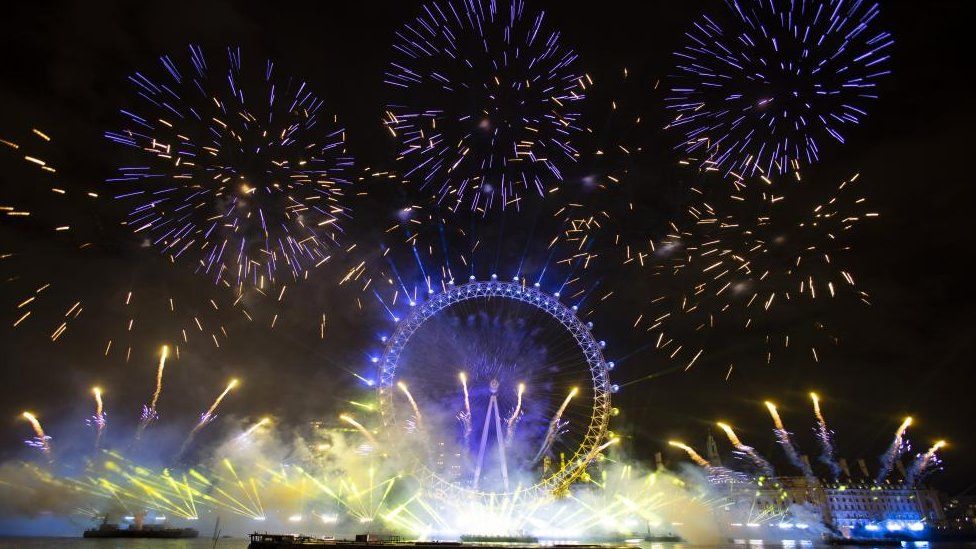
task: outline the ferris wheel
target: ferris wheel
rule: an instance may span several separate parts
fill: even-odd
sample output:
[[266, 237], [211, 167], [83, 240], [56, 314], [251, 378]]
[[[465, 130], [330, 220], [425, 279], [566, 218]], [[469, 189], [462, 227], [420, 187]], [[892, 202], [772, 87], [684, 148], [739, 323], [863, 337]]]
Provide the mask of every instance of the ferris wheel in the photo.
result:
[[471, 280], [463, 285], [450, 284], [421, 303], [412, 303], [409, 314], [399, 320], [379, 362], [378, 398], [386, 435], [414, 454], [420, 478], [430, 493], [441, 495], [527, 496], [559, 493], [580, 476], [608, 444], [608, 423], [613, 411], [609, 395], [617, 389], [608, 380], [613, 363], [605, 361], [602, 342], [593, 337], [590, 324], [581, 321], [575, 308], [561, 303], [558, 295], [516, 281], [506, 282], [493, 277], [488, 281]]

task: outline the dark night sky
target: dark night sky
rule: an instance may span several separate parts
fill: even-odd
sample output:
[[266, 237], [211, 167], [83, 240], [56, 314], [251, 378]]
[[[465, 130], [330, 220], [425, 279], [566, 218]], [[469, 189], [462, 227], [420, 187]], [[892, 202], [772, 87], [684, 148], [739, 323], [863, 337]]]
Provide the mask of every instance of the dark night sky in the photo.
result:
[[[636, 436], [635, 451], [648, 459], [668, 439], [678, 436], [701, 446], [708, 424], [719, 418], [727, 419], [761, 450], [775, 454], [762, 399], [773, 397], [805, 446], [813, 445], [806, 392], [815, 388], [826, 395], [825, 410], [838, 435], [841, 455], [875, 460], [903, 415], [910, 412], [920, 421], [913, 434], [917, 448], [940, 436], [950, 440], [945, 469], [934, 481], [950, 491], [961, 491], [976, 481], [976, 451], [970, 423], [976, 416], [972, 368], [976, 336], [969, 268], [975, 233], [970, 210], [976, 196], [968, 180], [974, 118], [969, 24], [961, 2], [884, 2], [881, 21], [896, 36], [892, 77], [885, 81], [867, 122], [851, 131], [847, 146], [831, 149], [813, 173], [837, 178], [859, 171], [881, 220], [863, 229], [857, 240], [856, 274], [873, 296], [874, 305], [842, 311], [834, 325], [845, 341], [833, 359], [818, 366], [748, 367], [726, 384], [722, 364], [654, 378], [620, 394], [624, 430]], [[5, 7], [0, 28], [0, 138], [41, 127], [55, 136], [65, 165], [96, 187], [106, 174], [108, 146], [100, 136], [130, 92], [123, 79], [135, 68], [154, 65], [159, 54], [184, 51], [187, 43], [199, 43], [216, 55], [227, 44], [240, 44], [249, 57], [274, 57], [287, 72], [304, 76], [347, 124], [350, 147], [362, 165], [388, 166], [394, 151], [380, 122], [384, 97], [381, 81], [394, 28], [417, 13], [419, 3], [364, 0], [356, 2], [161, 2], [87, 2]], [[553, 23], [564, 31], [564, 41], [581, 53], [584, 66], [597, 80], [626, 66], [664, 77], [683, 31], [699, 12], [718, 2], [607, 1], [580, 8], [561, 2], [547, 7]], [[52, 348], [42, 332], [32, 339], [3, 327], [0, 339], [0, 454], [11, 454], [26, 433], [16, 414], [29, 406], [51, 419], [77, 412], [70, 403], [95, 379], [113, 378], [119, 388], [131, 379], [143, 394], [150, 383], [150, 367], [119, 366], [110, 373], [97, 370], [106, 366], [74, 357], [74, 347]], [[288, 352], [247, 354], [247, 369], [201, 351], [199, 373], [174, 373], [174, 381], [200, 403], [233, 371], [251, 378], [227, 412], [244, 415], [255, 401], [265, 405], [278, 391], [313, 391], [300, 413], [323, 413], [322, 401], [346, 388], [332, 373], [359, 351], [337, 352], [324, 344], [277, 333], [267, 347], [288, 346]], [[619, 375], [633, 379], [648, 371], [665, 369], [654, 355], [642, 354]], [[126, 261], [129, 251], [109, 252], [92, 271], [98, 279]], [[660, 99], [648, 99], [649, 119], [663, 119]], [[37, 236], [3, 230], [3, 244]], [[255, 383], [257, 378], [270, 369], [275, 371], [275, 383]], [[5, 190], [19, 176], [12, 172], [0, 176]], [[5, 309], [20, 296], [2, 292]], [[660, 162], [673, 162], [671, 150], [663, 149]], [[141, 255], [145, 271], [159, 267]], [[732, 359], [746, 365], [753, 358], [741, 355]]]

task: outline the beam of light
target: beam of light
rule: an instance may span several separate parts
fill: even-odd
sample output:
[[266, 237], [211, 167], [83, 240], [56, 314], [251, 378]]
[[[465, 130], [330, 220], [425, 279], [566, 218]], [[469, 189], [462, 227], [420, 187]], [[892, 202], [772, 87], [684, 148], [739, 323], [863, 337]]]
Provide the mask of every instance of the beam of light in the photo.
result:
[[680, 449], [686, 452], [690, 459], [699, 466], [706, 469], [711, 467], [711, 464], [693, 449], [689, 446], [679, 441], [672, 440], [667, 442], [669, 445]]

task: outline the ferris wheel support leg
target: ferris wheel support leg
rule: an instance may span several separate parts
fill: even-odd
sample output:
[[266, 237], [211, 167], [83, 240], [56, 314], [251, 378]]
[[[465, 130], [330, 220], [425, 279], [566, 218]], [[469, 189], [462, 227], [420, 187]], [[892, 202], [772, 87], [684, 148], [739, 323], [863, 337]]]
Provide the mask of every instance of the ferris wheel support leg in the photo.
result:
[[493, 394], [491, 403], [494, 408], [494, 413], [496, 433], [496, 438], [500, 461], [504, 488], [507, 493], [509, 490], [509, 481], [506, 456], [506, 450], [501, 423], [500, 413], [498, 407], [497, 400]]
[[483, 467], [484, 455], [486, 448], [490, 424], [492, 408], [495, 403], [495, 396], [492, 395], [486, 412], [479, 449], [473, 481], [473, 486], [476, 490], [479, 485], [481, 472]]

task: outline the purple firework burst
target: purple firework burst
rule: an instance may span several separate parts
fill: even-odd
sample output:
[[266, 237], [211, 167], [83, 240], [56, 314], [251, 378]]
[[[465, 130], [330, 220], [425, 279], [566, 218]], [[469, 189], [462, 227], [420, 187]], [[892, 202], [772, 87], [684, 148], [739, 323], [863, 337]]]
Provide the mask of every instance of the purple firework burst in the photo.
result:
[[844, 142], [843, 130], [859, 123], [867, 115], [866, 104], [877, 98], [877, 80], [890, 73], [887, 67], [893, 42], [890, 33], [872, 28], [881, 11], [877, 3], [858, 0], [726, 0], [727, 11], [719, 19], [704, 14], [685, 35], [688, 42], [675, 53], [677, 64], [672, 75], [666, 105], [675, 115], [668, 127], [682, 133], [680, 148], [728, 171], [750, 176], [759, 170], [769, 173], [782, 173], [819, 161], [821, 138]]
[[107, 181], [115, 190], [114, 197], [131, 205], [125, 223], [173, 259], [185, 258], [217, 283], [265, 285], [274, 284], [281, 266], [296, 280], [309, 269], [327, 260], [341, 233], [341, 222], [351, 214], [343, 202], [352, 161], [345, 151], [345, 131], [333, 116], [324, 114], [324, 103], [299, 79], [277, 76], [273, 62], [245, 65], [239, 48], [227, 48], [226, 64], [210, 64], [200, 47], [191, 45], [186, 66], [165, 55], [156, 74], [137, 72], [129, 77], [136, 96], [134, 104], [120, 110], [124, 118], [120, 128], [104, 134], [111, 141], [131, 148], [132, 163], [119, 168], [119, 173]]
[[436, 202], [455, 209], [462, 205], [485, 212], [493, 208], [518, 208], [525, 192], [543, 196], [562, 180], [560, 167], [576, 160], [577, 152], [571, 140], [581, 130], [578, 106], [588, 83], [577, 63], [577, 55], [560, 44], [560, 34], [544, 26], [544, 12], [526, 12], [523, 0], [500, 5], [494, 0], [456, 0], [426, 4], [421, 15], [396, 31], [394, 58], [384, 76], [393, 96], [387, 107], [386, 125], [400, 143], [399, 156], [405, 166], [403, 175], [434, 195]]

